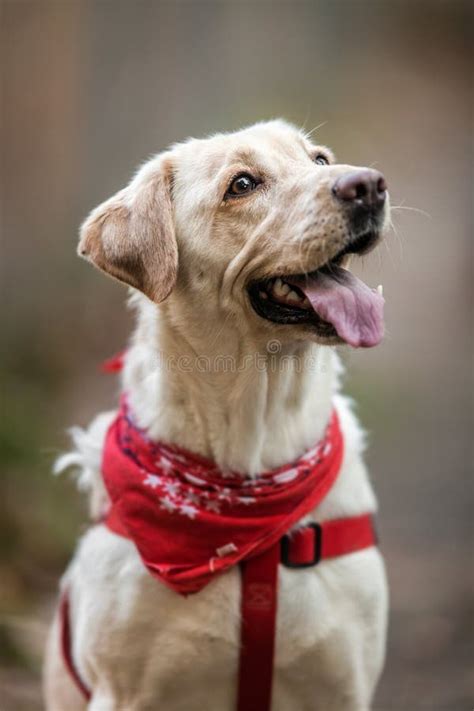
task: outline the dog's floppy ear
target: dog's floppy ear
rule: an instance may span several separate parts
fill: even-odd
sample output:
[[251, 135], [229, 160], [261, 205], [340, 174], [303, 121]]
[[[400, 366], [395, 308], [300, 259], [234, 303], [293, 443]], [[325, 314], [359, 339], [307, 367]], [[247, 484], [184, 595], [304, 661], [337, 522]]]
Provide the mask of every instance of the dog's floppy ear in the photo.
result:
[[173, 221], [171, 198], [171, 163], [169, 158], [158, 156], [144, 166], [128, 186], [95, 209], [86, 220], [81, 229], [78, 253], [107, 274], [141, 291], [153, 301], [159, 303], [169, 295], [176, 281], [178, 260], [178, 253]]

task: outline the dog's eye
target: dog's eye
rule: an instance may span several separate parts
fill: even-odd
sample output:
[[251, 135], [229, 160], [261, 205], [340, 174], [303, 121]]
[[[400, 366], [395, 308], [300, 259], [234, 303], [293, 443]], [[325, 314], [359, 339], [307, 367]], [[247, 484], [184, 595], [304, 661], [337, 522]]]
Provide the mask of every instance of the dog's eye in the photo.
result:
[[236, 197], [244, 195], [249, 193], [253, 191], [258, 185], [257, 180], [247, 173], [242, 173], [235, 177], [234, 177], [227, 190], [226, 196], [231, 197]]
[[322, 154], [317, 154], [314, 159], [314, 162], [319, 165], [329, 165], [329, 160]]

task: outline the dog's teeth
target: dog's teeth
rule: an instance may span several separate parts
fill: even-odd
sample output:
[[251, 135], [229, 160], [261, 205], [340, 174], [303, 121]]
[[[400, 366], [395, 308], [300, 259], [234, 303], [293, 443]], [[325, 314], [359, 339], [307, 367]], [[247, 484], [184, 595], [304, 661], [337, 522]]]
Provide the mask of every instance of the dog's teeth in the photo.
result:
[[302, 296], [293, 290], [291, 286], [278, 277], [273, 280], [273, 283], [269, 283], [269, 286], [273, 295], [290, 303], [296, 304], [309, 303], [306, 298]]
[[267, 299], [268, 297], [267, 293], [263, 291], [259, 291], [259, 296], [264, 299]]
[[273, 287], [273, 291], [276, 295], [281, 297], [286, 296], [287, 292], [286, 288], [284, 288], [288, 285], [283, 284], [282, 280], [279, 278], [277, 278]]
[[303, 300], [301, 296], [298, 295], [295, 291], [290, 289], [290, 290], [286, 297], [288, 301], [295, 303], [299, 303]]
[[380, 285], [378, 285], [376, 290], [379, 295], [382, 296], [383, 296], [383, 287], [380, 283]]

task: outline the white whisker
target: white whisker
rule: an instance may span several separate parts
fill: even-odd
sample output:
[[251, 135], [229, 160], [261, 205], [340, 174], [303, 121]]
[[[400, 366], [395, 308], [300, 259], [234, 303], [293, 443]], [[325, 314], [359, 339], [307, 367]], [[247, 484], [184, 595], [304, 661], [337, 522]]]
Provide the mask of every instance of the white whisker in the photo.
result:
[[[400, 249], [400, 258], [402, 262], [404, 258], [404, 251], [403, 242], [400, 234], [395, 226], [393, 220], [390, 220], [390, 226], [394, 233], [397, 239], [398, 244]], [[391, 259], [392, 265], [395, 266], [393, 260], [390, 250], [388, 240], [383, 240]]]
[[413, 211], [418, 213], [430, 219], [432, 219], [432, 215], [429, 213], [419, 208], [408, 206], [402, 204], [400, 205], [394, 206], [390, 206], [391, 211], [392, 210], [404, 210]]
[[326, 120], [317, 125], [312, 129], [308, 132], [305, 133], [305, 137], [309, 140], [313, 134], [314, 133], [318, 130], [324, 126], [329, 122]]

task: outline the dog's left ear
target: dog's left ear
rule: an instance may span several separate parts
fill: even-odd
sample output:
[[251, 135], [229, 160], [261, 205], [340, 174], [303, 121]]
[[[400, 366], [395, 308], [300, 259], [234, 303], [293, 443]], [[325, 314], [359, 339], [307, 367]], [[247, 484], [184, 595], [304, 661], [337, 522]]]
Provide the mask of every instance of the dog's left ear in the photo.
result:
[[169, 295], [176, 281], [178, 260], [178, 252], [173, 222], [171, 198], [171, 159], [165, 156], [158, 156], [144, 166], [128, 186], [95, 209], [86, 220], [81, 229], [78, 253], [107, 274], [141, 291], [153, 301], [159, 303]]

